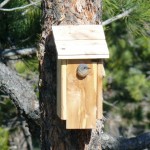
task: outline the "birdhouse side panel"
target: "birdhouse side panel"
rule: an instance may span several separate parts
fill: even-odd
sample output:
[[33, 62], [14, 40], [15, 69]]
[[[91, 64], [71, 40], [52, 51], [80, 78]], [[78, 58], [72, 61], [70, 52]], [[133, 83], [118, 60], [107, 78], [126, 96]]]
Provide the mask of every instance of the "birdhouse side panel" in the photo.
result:
[[67, 60], [58, 60], [57, 63], [57, 114], [62, 120], [66, 120], [67, 116], [66, 109], [66, 97], [67, 99], [66, 94], [66, 75], [67, 77], [66, 73], [67, 69], [66, 71], [67, 65], [66, 67]]
[[104, 69], [103, 65], [102, 60], [100, 60], [98, 61], [97, 70], [97, 92], [98, 90], [97, 95], [97, 117], [96, 115], [97, 119], [102, 119], [103, 115], [103, 94], [102, 90], [103, 92], [102, 87], [103, 82], [102, 82], [104, 75]]

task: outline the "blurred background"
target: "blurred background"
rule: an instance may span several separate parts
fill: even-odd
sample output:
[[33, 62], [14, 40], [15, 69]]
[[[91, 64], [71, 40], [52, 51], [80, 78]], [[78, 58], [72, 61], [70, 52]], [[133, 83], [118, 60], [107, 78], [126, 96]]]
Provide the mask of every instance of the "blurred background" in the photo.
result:
[[[139, 134], [150, 130], [150, 27], [150, 20], [149, 22], [150, 14], [150, 3], [145, 0], [125, 0], [127, 1], [119, 0], [103, 0], [103, 11], [102, 20], [104, 21], [117, 15], [122, 14], [128, 10], [133, 9], [131, 13], [125, 16], [120, 19], [109, 24], [104, 27], [105, 32], [110, 54], [110, 58], [104, 61], [104, 63], [106, 74], [103, 85], [104, 109], [104, 115], [106, 119], [105, 124], [105, 131], [115, 136], [133, 137]], [[16, 71], [21, 77], [31, 84], [38, 98], [38, 60], [36, 52], [40, 38], [41, 28], [41, 21], [42, 15], [41, 6], [39, 3], [29, 7], [12, 11], [3, 11], [0, 7], [0, 61], [4, 63], [9, 67]], [[9, 98], [0, 88], [0, 150], [40, 150], [40, 132], [37, 131], [31, 136], [24, 118], [19, 115], [15, 107]], [[14, 8], [30, 4], [34, 1], [27, 0], [13, 0], [15, 1], [10, 1], [2, 8]], [[23, 56], [11, 54], [10, 52], [19, 50], [34, 49], [33, 52]], [[5, 0], [0, 0], [0, 5], [3, 1]]]

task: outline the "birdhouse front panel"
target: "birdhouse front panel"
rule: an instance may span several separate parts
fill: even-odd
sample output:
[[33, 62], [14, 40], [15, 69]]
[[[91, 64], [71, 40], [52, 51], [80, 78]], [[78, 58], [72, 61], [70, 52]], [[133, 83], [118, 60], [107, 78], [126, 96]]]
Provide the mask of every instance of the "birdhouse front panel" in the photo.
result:
[[[74, 60], [68, 59], [70, 60], [58, 60], [58, 64], [57, 83], [57, 113], [59, 117], [63, 120], [66, 120], [66, 128], [69, 129], [84, 129], [95, 128], [96, 124], [96, 119], [101, 119], [102, 117], [102, 108], [103, 104], [102, 91], [102, 81], [104, 74], [104, 70], [102, 62], [99, 60], [82, 59], [78, 60], [79, 59], [72, 59]], [[85, 64], [88, 66], [88, 73], [85, 77], [83, 76], [78, 75], [78, 66]]]
[[57, 65], [57, 114], [62, 120], [66, 120], [66, 129], [87, 129], [96, 127], [96, 119], [101, 119], [103, 115], [102, 112], [102, 79], [104, 75], [104, 70], [103, 65], [101, 59], [104, 58], [108, 58], [109, 56], [107, 45], [104, 34], [103, 29], [101, 25], [81, 25], [77, 26], [56, 26], [52, 27], [54, 38], [58, 56]]
[[[67, 110], [67, 114], [66, 127], [69, 128], [83, 128], [81, 129], [88, 128], [95, 128], [96, 126], [96, 121], [97, 101], [97, 63], [90, 60], [68, 60], [67, 63]], [[83, 76], [78, 75], [77, 69], [79, 65], [84, 65], [82, 64], [87, 64], [88, 68], [89, 66], [89, 71], [86, 77], [81, 77]]]

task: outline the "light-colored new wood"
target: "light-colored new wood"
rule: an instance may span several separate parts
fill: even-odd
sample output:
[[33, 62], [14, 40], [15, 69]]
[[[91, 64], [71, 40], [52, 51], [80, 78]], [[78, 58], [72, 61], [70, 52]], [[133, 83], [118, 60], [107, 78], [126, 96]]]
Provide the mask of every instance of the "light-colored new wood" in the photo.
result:
[[102, 119], [103, 115], [103, 101], [102, 86], [102, 80], [104, 75], [103, 71], [104, 72], [103, 64], [102, 61], [98, 61], [97, 70], [97, 111], [96, 118], [98, 119]]
[[66, 102], [67, 98], [66, 94], [67, 90], [66, 92], [67, 88], [66, 84], [67, 84], [66, 78], [67, 80], [67, 60], [62, 60], [61, 69], [61, 110], [62, 114], [61, 115], [61, 119], [66, 120], [67, 116], [66, 109]]
[[[97, 103], [96, 101], [97, 97], [97, 63], [90, 60], [68, 60], [67, 63], [67, 113], [66, 128], [69, 129], [80, 129], [95, 128], [96, 124], [96, 113], [97, 107], [96, 109]], [[78, 77], [76, 73], [76, 70], [79, 64], [81, 64], [82, 63], [86, 63], [91, 68], [89, 74], [83, 79]]]
[[[96, 124], [96, 118], [101, 119], [103, 115], [102, 112], [103, 105], [102, 86], [102, 79], [105, 73], [104, 72], [103, 64], [95, 59], [106, 58], [109, 58], [109, 53], [103, 29], [101, 25], [67, 25], [65, 26], [54, 26], [52, 27], [56, 49], [57, 49], [58, 59], [58, 63], [57, 70], [58, 68], [57, 77], [57, 113], [60, 118], [66, 121], [66, 128], [71, 129], [82, 129], [95, 128]], [[91, 68], [89, 74], [85, 78], [81, 78], [77, 76], [76, 71], [77, 68], [80, 63], [86, 63]], [[93, 62], [94, 58], [96, 62]]]
[[58, 59], [89, 59], [107, 58], [109, 57], [109, 53], [105, 37], [102, 25], [66, 25], [64, 26], [52, 26], [52, 28], [55, 44], [57, 51], [58, 55]]
[[89, 54], [108, 54], [108, 50], [106, 41], [104, 40], [76, 40], [72, 41], [56, 41], [57, 48], [59, 55], [77, 55], [86, 54], [84, 55]]
[[66, 77], [67, 79], [66, 70], [67, 72], [66, 68], [67, 66], [66, 64], [67, 60], [58, 60], [57, 67], [57, 71], [58, 69], [57, 74], [57, 114], [62, 120], [66, 120], [67, 116], [66, 118], [67, 115], [66, 110], [66, 98], [67, 100], [66, 93]]
[[58, 58], [61, 59], [65, 56], [66, 57], [68, 58], [66, 59], [72, 59], [72, 57], [76, 58], [77, 60], [77, 58], [82, 56], [84, 58], [85, 56], [89, 56], [87, 58], [91, 59], [91, 55], [92, 57], [101, 58], [105, 56], [106, 58], [110, 56], [109, 55], [107, 44], [105, 40], [76, 40], [74, 41], [57, 41], [55, 42], [56, 44], [58, 54]]
[[65, 40], [63, 41], [67, 40], [65, 41], [72, 40], [98, 40], [105, 39], [105, 37], [102, 25], [67, 25], [63, 26], [52, 26], [53, 33], [55, 41], [58, 41]]
[[91, 59], [104, 58], [109, 58], [109, 55], [63, 55], [65, 56], [61, 55], [57, 57], [59, 58], [57, 59]]

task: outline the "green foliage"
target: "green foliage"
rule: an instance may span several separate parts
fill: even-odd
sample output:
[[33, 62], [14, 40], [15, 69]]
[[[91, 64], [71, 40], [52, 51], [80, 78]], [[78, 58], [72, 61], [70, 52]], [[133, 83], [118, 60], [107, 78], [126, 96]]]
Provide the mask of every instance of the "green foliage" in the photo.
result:
[[148, 83], [147, 80], [144, 74], [143, 75], [141, 71], [134, 68], [131, 68], [129, 71], [129, 76], [126, 81], [126, 88], [130, 94], [133, 99], [138, 100], [138, 101], [143, 100], [148, 97], [149, 89], [150, 85], [149, 81]]
[[104, 0], [104, 3], [103, 7], [104, 11], [104, 15], [103, 17], [105, 20], [109, 18], [113, 17], [126, 11], [131, 9], [134, 11], [127, 16], [121, 19], [124, 20], [127, 26], [128, 30], [130, 30], [131, 33], [135, 35], [142, 34], [146, 36], [148, 31], [149, 31], [150, 27], [149, 19], [150, 13], [150, 1], [148, 0], [114, 0], [108, 1], [110, 0]]
[[149, 20], [150, 14], [150, 1], [148, 0], [139, 0], [134, 4], [136, 4], [135, 6], [135, 10], [128, 16], [126, 21], [127, 25], [127, 26], [132, 32], [133, 33], [137, 35], [138, 34], [148, 35], [147, 34], [148, 30], [149, 32], [150, 26]]
[[[106, 36], [109, 47], [110, 53], [110, 58], [108, 59], [106, 68], [108, 73], [107, 74], [108, 78], [112, 78], [113, 82], [111, 86], [117, 93], [114, 98], [119, 98], [130, 101], [139, 101], [143, 100], [150, 99], [150, 96], [148, 90], [150, 87], [150, 85], [147, 78], [149, 74], [148, 75], [150, 64], [149, 65], [150, 49], [150, 39], [141, 36], [137, 38], [134, 38], [129, 32], [126, 27], [126, 26], [125, 22], [121, 21], [117, 21], [119, 22], [112, 23], [106, 31]], [[107, 82], [106, 85], [106, 90], [107, 88]]]
[[[33, 7], [29, 7], [26, 9], [13, 11], [11, 12], [1, 12], [0, 17], [0, 27], [1, 25], [0, 32], [0, 42], [3, 47], [3, 48], [7, 48], [13, 45], [14, 45], [17, 47], [21, 47], [25, 46], [25, 47], [36, 44], [38, 37], [39, 32], [40, 34], [40, 22], [41, 12], [39, 8], [35, 6], [36, 7], [32, 6]], [[11, 1], [5, 6], [8, 8], [12, 8], [17, 7], [28, 4], [26, 0], [19, 0], [15, 1]]]
[[17, 72], [23, 75], [23, 74], [26, 75], [31, 75], [33, 72], [36, 73], [38, 72], [38, 61], [36, 57], [31, 57], [33, 58], [28, 58], [20, 60], [15, 63], [15, 68]]
[[24, 63], [22, 61], [18, 61], [15, 65], [16, 71], [19, 73], [24, 73], [26, 71], [26, 67]]
[[139, 121], [142, 120], [143, 115], [141, 111], [141, 106], [140, 108], [136, 106], [134, 108], [133, 106], [135, 105], [129, 104], [131, 105], [128, 109], [127, 111], [126, 108], [127, 110], [126, 105], [125, 107], [123, 102], [122, 104], [121, 102], [120, 107], [119, 113], [121, 113], [123, 118], [128, 119], [127, 121], [129, 122], [127, 123], [132, 123], [129, 121], [128, 120], [135, 119], [136, 121], [139, 120]]
[[112, 1], [108, 0], [104, 0], [103, 7], [105, 18], [107, 18], [107, 19], [123, 12], [126, 10], [127, 10], [133, 7], [137, 4], [137, 1], [135, 0], [125, 0], [127, 1], [121, 0], [110, 0]]
[[30, 80], [30, 81], [32, 84], [34, 90], [38, 98], [39, 96], [38, 85], [37, 80], [38, 82], [38, 73], [39, 75], [38, 68], [38, 61], [36, 57], [36, 56], [32, 57], [26, 57], [21, 60], [17, 61], [14, 65], [15, 68], [18, 73], [24, 78], [28, 80]]
[[[6, 122], [10, 119], [16, 116], [17, 114], [17, 112], [14, 106], [10, 100], [9, 98], [4, 98], [3, 101], [4, 102], [0, 104], [0, 114], [1, 112], [0, 119], [0, 126], [6, 124], [4, 125], [8, 124]], [[0, 98], [3, 99], [1, 97]], [[0, 94], [1, 95], [1, 92]]]
[[149, 95], [150, 84], [149, 80], [150, 78], [150, 74], [149, 70], [150, 66], [149, 60], [150, 56], [150, 48], [149, 29], [150, 3], [149, 1], [141, 0], [136, 1], [134, 0], [125, 0], [127, 1], [119, 0], [114, 0], [110, 1], [108, 0], [104, 0], [104, 5], [103, 9], [104, 11], [103, 16], [103, 20], [106, 20], [112, 17], [122, 13], [127, 10], [132, 9], [134, 10], [127, 16], [108, 25], [105, 30], [106, 35], [106, 39], [108, 44], [110, 54], [110, 58], [105, 62], [106, 76], [104, 84], [104, 95], [105, 100], [111, 103], [116, 103], [115, 108], [108, 105], [104, 105], [104, 110], [106, 110], [115, 116], [115, 114], [120, 115], [122, 119], [121, 125], [125, 128], [129, 125], [138, 127], [142, 126], [142, 130], [149, 128], [150, 124], [148, 123], [150, 111], [147, 108], [150, 101], [150, 93]]
[[0, 127], [0, 149], [3, 150], [8, 150], [9, 149], [8, 146], [8, 136], [9, 138], [8, 130], [5, 129]]

